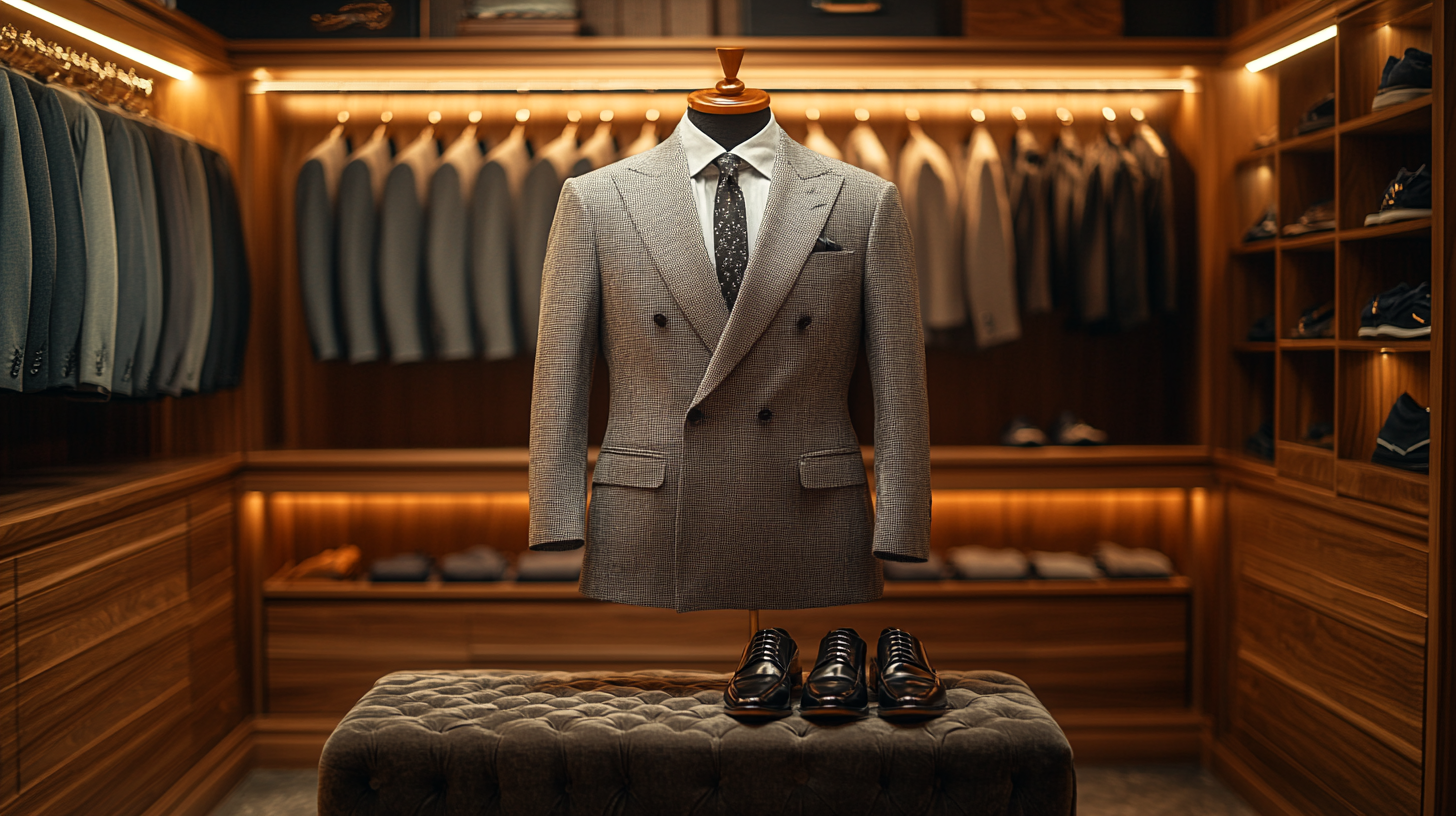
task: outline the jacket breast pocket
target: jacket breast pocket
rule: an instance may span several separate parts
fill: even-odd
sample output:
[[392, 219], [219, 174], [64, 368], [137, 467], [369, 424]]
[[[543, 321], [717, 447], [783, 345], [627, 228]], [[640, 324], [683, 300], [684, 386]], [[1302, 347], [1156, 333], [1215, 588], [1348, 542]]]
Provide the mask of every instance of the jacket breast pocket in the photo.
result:
[[799, 474], [801, 485], [808, 489], [819, 489], [862, 485], [867, 483], [866, 469], [859, 448], [841, 448], [802, 454], [799, 459]]
[[623, 449], [601, 448], [592, 476], [592, 483], [651, 489], [660, 488], [665, 480], [666, 459], [662, 454], [650, 451]]
[[836, 275], [853, 271], [857, 272], [859, 268], [859, 254], [852, 250], [811, 252], [803, 266], [803, 273], [810, 273], [821, 272], [825, 274]]

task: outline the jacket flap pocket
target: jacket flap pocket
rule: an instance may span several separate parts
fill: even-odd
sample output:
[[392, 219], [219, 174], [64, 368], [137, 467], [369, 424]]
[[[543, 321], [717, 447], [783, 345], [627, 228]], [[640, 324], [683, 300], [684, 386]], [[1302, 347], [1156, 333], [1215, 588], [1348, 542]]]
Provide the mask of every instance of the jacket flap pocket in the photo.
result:
[[666, 462], [665, 458], [653, 453], [601, 449], [592, 476], [593, 483], [643, 488], [659, 488], [664, 483]]
[[867, 484], [866, 470], [860, 451], [856, 449], [840, 449], [805, 454], [801, 456], [799, 462], [800, 479], [803, 487], [812, 489], [840, 487]]

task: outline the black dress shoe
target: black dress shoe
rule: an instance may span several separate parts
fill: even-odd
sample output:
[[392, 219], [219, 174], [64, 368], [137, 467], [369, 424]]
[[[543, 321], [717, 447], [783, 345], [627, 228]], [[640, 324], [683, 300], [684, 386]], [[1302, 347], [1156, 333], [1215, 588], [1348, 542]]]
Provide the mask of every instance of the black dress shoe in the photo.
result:
[[726, 714], [740, 720], [774, 720], [792, 714], [792, 695], [802, 684], [802, 680], [797, 645], [786, 630], [780, 628], [762, 629], [753, 636], [746, 648], [738, 669], [731, 679], [724, 698]]
[[879, 715], [883, 719], [920, 719], [941, 715], [948, 707], [945, 688], [935, 671], [930, 665], [922, 645], [917, 638], [898, 628], [886, 628], [880, 635], [877, 647], [876, 672], [878, 676], [876, 681]]
[[866, 675], [867, 645], [854, 629], [840, 628], [829, 632], [821, 641], [816, 663], [805, 681], [800, 704], [800, 714], [808, 719], [825, 720], [858, 718], [867, 715], [869, 702]]

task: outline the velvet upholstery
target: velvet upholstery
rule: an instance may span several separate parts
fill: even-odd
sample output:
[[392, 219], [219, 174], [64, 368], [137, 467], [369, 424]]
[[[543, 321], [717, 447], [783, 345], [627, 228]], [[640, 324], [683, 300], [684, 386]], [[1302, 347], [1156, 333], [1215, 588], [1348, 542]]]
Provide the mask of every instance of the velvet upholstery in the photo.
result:
[[1021, 816], [1066, 816], [1074, 812], [1075, 786], [1071, 749], [1060, 728], [1023, 682], [999, 671], [943, 672], [952, 708], [945, 716], [913, 725], [893, 725], [874, 716], [840, 725], [816, 725], [798, 716], [762, 725], [740, 724], [724, 715], [721, 703], [728, 674], [683, 671], [543, 673], [499, 671], [438, 671], [389, 674], [361, 699], [329, 738], [320, 761], [319, 816], [526, 814], [775, 814]]

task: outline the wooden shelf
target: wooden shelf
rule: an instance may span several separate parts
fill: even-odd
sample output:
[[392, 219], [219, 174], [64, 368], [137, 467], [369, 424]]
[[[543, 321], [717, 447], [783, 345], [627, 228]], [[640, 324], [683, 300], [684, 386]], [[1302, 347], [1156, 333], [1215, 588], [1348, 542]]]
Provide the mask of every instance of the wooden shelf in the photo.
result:
[[230, 454], [225, 456], [103, 466], [60, 468], [29, 473], [23, 477], [0, 482], [0, 556], [7, 556], [32, 543], [60, 537], [73, 530], [95, 527], [201, 485], [226, 478], [236, 473], [241, 463], [240, 455]]
[[1278, 242], [1279, 248], [1283, 251], [1334, 251], [1336, 233], [1334, 229], [1292, 237], [1279, 237]]
[[1341, 123], [1337, 130], [1343, 135], [1358, 135], [1417, 134], [1429, 132], [1431, 127], [1431, 116], [1432, 98], [1430, 94], [1416, 99], [1396, 105]]
[[1429, 512], [1430, 484], [1429, 475], [1411, 472], [1363, 461], [1341, 458], [1335, 464], [1335, 485], [1337, 494], [1425, 517]]
[[1335, 128], [1331, 126], [1317, 131], [1297, 136], [1281, 141], [1276, 145], [1279, 153], [1325, 153], [1334, 151], [1335, 135]]
[[1260, 353], [1271, 353], [1276, 350], [1277, 344], [1273, 341], [1237, 341], [1232, 344], [1232, 348], [1235, 353], [1251, 354]]
[[[574, 582], [500, 583], [474, 583], [433, 581], [413, 583], [372, 583], [368, 581], [291, 581], [275, 578], [264, 582], [263, 597], [270, 600], [322, 600], [545, 601], [597, 602], [580, 594]], [[985, 597], [1151, 596], [1184, 595], [1191, 593], [1191, 580], [1184, 575], [1164, 579], [1110, 579], [1066, 580], [1034, 579], [1007, 581], [886, 581], [883, 598], [947, 599]]]
[[1235, 166], [1240, 167], [1251, 164], [1272, 160], [1277, 154], [1277, 149], [1275, 145], [1270, 145], [1263, 147], [1257, 147], [1244, 154], [1235, 160]]
[[1394, 239], [1404, 239], [1429, 237], [1432, 223], [1432, 218], [1422, 218], [1382, 225], [1344, 229], [1337, 231], [1338, 238], [1341, 242], [1352, 241]]
[[1333, 339], [1281, 339], [1277, 342], [1279, 348], [1283, 351], [1331, 351], [1337, 347], [1337, 341]]
[[1231, 254], [1240, 255], [1249, 255], [1273, 252], [1276, 248], [1277, 244], [1277, 239], [1272, 237], [1267, 239], [1262, 239], [1257, 241], [1237, 243], [1230, 247]]
[[1343, 340], [1338, 342], [1338, 348], [1344, 351], [1366, 352], [1373, 353], [1430, 353], [1432, 346], [1430, 340], [1406, 340], [1385, 338], [1368, 340]]

